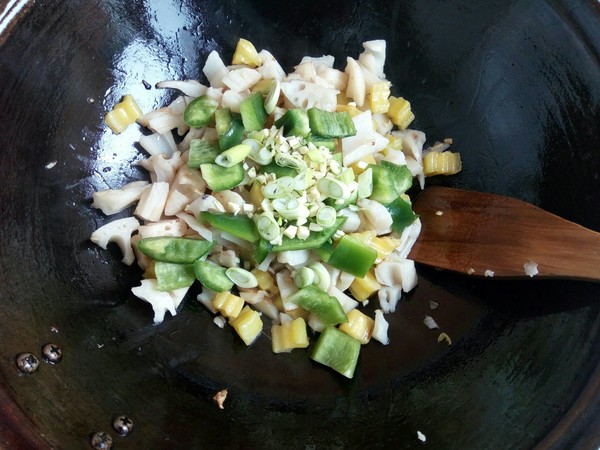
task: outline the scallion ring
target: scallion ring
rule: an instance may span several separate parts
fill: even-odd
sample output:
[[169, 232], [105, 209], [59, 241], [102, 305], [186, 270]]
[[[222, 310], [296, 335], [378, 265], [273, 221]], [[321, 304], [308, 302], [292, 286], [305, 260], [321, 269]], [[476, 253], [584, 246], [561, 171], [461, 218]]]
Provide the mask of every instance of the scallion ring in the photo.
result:
[[323, 206], [317, 211], [316, 218], [316, 222], [324, 228], [328, 228], [334, 225], [336, 220], [337, 213], [334, 207], [328, 206]]
[[252, 148], [248, 145], [240, 144], [226, 150], [217, 156], [214, 163], [226, 168], [231, 167], [245, 160], [245, 159], [249, 154]]
[[281, 86], [278, 80], [274, 79], [274, 82], [265, 99], [264, 106], [267, 114], [271, 114], [274, 110], [277, 105], [280, 96], [281, 90]]
[[271, 214], [264, 213], [256, 216], [256, 223], [257, 229], [262, 238], [270, 242], [276, 239], [280, 236], [280, 228], [277, 222]]
[[284, 167], [289, 167], [298, 170], [305, 170], [307, 167], [306, 163], [302, 159], [296, 158], [292, 156], [280, 153], [275, 156], [275, 161], [277, 165]]
[[307, 267], [303, 267], [294, 272], [293, 279], [297, 287], [300, 288], [314, 284], [313, 283], [315, 278], [315, 274], [313, 270]]
[[274, 181], [267, 184], [262, 188], [262, 192], [265, 197], [270, 199], [274, 198], [278, 198], [289, 194], [295, 189], [296, 185], [296, 180], [293, 178], [288, 176], [284, 176], [279, 178]]
[[314, 277], [313, 284], [321, 290], [326, 291], [329, 287], [331, 281], [329, 273], [325, 267], [320, 262], [315, 262], [308, 267], [314, 272]]
[[348, 187], [343, 183], [336, 179], [327, 177], [320, 179], [317, 183], [317, 188], [322, 195], [328, 197], [335, 199], [344, 199], [349, 197], [350, 193]]
[[272, 161], [273, 157], [273, 151], [269, 149], [256, 139], [245, 139], [242, 143], [243, 145], [247, 145], [251, 147], [249, 157], [256, 162], [262, 165], [267, 165]]
[[234, 267], [226, 270], [225, 274], [230, 280], [232, 282], [239, 287], [244, 288], [253, 288], [257, 286], [258, 282], [255, 276], [250, 272], [244, 269], [236, 267]]

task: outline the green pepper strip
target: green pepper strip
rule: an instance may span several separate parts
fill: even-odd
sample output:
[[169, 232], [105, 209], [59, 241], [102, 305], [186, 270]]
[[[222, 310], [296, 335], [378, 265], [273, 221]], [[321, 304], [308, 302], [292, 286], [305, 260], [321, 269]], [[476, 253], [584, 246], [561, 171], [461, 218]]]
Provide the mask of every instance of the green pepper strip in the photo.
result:
[[157, 289], [161, 291], [171, 291], [175, 289], [191, 286], [196, 279], [196, 278], [192, 264], [181, 264], [162, 262], [155, 262], [154, 269], [157, 281]]
[[307, 238], [303, 240], [296, 238], [289, 238], [285, 235], [282, 239], [282, 244], [273, 246], [272, 251], [277, 252], [297, 250], [313, 249], [318, 248], [325, 244], [342, 225], [346, 221], [347, 217], [338, 217], [335, 223], [332, 227], [326, 228], [318, 232], [311, 232]]
[[400, 197], [389, 204], [385, 205], [392, 217], [393, 222], [392, 225], [392, 229], [399, 234], [408, 226], [412, 224], [418, 217], [413, 211], [411, 205]]
[[199, 221], [206, 223], [210, 226], [230, 234], [246, 241], [252, 242], [256, 242], [260, 237], [253, 220], [245, 216], [222, 213], [213, 213], [206, 211], [200, 213]]
[[327, 327], [320, 335], [311, 354], [310, 358], [317, 362], [329, 367], [348, 378], [352, 378], [356, 367], [360, 352], [361, 346], [360, 342], [334, 327]]
[[138, 248], [145, 255], [156, 261], [186, 264], [190, 264], [205, 255], [214, 247], [215, 243], [211, 241], [178, 237], [151, 237], [139, 241]]
[[344, 235], [337, 244], [327, 263], [332, 266], [362, 279], [372, 267], [377, 257], [377, 251], [358, 240], [348, 235]]
[[331, 296], [324, 291], [314, 286], [310, 285], [300, 289], [288, 297], [288, 302], [293, 303], [306, 310], [312, 313], [326, 325], [334, 325], [348, 321], [345, 313], [340, 303], [336, 298]]

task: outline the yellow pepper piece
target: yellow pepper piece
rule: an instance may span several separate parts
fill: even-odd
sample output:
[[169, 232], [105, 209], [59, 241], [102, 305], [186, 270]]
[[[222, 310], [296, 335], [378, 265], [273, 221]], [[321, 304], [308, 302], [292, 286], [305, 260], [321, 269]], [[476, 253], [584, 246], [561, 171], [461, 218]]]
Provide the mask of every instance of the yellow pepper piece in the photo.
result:
[[378, 259], [383, 259], [398, 247], [401, 243], [400, 239], [393, 238], [389, 236], [385, 236], [383, 237], [374, 237], [371, 241], [370, 246], [375, 249], [378, 253]]
[[306, 328], [306, 324], [303, 318], [299, 317], [291, 322], [281, 325], [276, 325], [272, 327], [271, 331], [272, 345], [272, 349], [274, 353], [288, 352], [295, 348], [304, 348], [308, 347], [309, 343]]
[[371, 270], [362, 278], [355, 278], [349, 288], [350, 292], [357, 301], [364, 301], [366, 300], [381, 288], [381, 286], [377, 281], [374, 274], [373, 270]]
[[371, 154], [364, 157], [360, 160], [350, 166], [354, 172], [356, 176], [360, 175], [362, 173], [366, 170], [368, 165], [371, 164], [376, 165], [377, 163], [372, 154]]
[[258, 67], [261, 63], [259, 56], [255, 47], [250, 41], [240, 38], [238, 41], [232, 60], [232, 64], [244, 64], [253, 67]]
[[348, 112], [351, 117], [354, 117], [359, 114], [363, 112], [364, 111], [359, 110], [355, 105], [342, 104], [338, 104], [336, 108], [336, 112]]
[[402, 144], [402, 139], [390, 133], [385, 136], [387, 138], [389, 142], [387, 146], [381, 152], [385, 155], [383, 156], [388, 156], [388, 150], [396, 150], [401, 151], [403, 147]]
[[339, 329], [357, 340], [362, 344], [367, 344], [370, 340], [374, 327], [374, 320], [367, 316], [363, 313], [356, 309], [354, 309], [347, 314], [348, 322], [344, 323], [339, 326]]
[[250, 271], [257, 279], [259, 289], [272, 293], [276, 290], [278, 291], [277, 287], [272, 276], [269, 272], [259, 270], [258, 268], [255, 268]]
[[367, 230], [367, 231], [351, 233], [349, 235], [353, 238], [358, 240], [362, 243], [368, 246], [370, 246], [372, 239], [376, 236], [376, 232], [373, 230]]
[[444, 175], [454, 175], [462, 170], [462, 164], [460, 154], [447, 151], [445, 152], [429, 152], [423, 159], [423, 168], [425, 176]]
[[243, 341], [248, 346], [254, 342], [263, 329], [263, 323], [258, 312], [252, 309], [248, 306], [245, 306], [236, 318], [231, 321], [232, 326]]
[[257, 209], [261, 207], [261, 204], [264, 199], [264, 196], [262, 192], [262, 186], [256, 181], [254, 181], [250, 190], [250, 201], [254, 206]]
[[129, 125], [134, 123], [137, 119], [143, 115], [141, 110], [132, 95], [128, 94], [124, 96], [123, 100], [114, 107], [113, 110], [106, 114], [105, 119], [106, 124], [111, 128], [114, 133], [118, 134], [125, 130]]
[[373, 84], [368, 94], [367, 99], [369, 103], [369, 107], [373, 114], [387, 113], [390, 107], [389, 96], [390, 98], [390, 89], [391, 83], [388, 81], [382, 81]]
[[214, 308], [218, 310], [222, 315], [230, 319], [234, 319], [239, 315], [242, 310], [244, 304], [244, 300], [240, 297], [234, 295], [227, 291], [225, 291], [217, 294], [213, 300], [213, 304]]
[[402, 130], [406, 129], [414, 119], [415, 117], [412, 112], [410, 103], [402, 97], [398, 98], [391, 96], [389, 98], [390, 106], [387, 112], [388, 116], [395, 125]]

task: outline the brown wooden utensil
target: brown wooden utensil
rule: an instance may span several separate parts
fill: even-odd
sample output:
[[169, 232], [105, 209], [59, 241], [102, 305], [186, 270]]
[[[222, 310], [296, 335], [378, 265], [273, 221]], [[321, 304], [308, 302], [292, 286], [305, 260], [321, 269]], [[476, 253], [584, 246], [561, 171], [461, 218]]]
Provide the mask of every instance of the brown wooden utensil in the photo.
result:
[[444, 187], [431, 187], [424, 190], [417, 198], [413, 206], [416, 213], [421, 217], [422, 231], [409, 256], [417, 262], [434, 267], [477, 276], [486, 276], [503, 277], [528, 277], [525, 271], [525, 265], [536, 266], [539, 272], [535, 277], [554, 278], [567, 278], [600, 282], [600, 233], [588, 229], [559, 217], [523, 201], [508, 197], [491, 194]]

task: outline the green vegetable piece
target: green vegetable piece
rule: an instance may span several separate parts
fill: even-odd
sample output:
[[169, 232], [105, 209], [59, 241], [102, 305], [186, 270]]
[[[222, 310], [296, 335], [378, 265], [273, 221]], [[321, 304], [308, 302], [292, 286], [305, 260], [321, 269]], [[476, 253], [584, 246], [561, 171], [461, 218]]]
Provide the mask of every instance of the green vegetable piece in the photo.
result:
[[220, 151], [224, 151], [241, 143], [243, 139], [244, 127], [240, 115], [231, 112], [228, 107], [215, 111], [215, 127], [217, 132]]
[[345, 208], [351, 204], [355, 204], [357, 200], [358, 195], [358, 191], [354, 191], [348, 198], [341, 203], [338, 203], [337, 200], [330, 198], [325, 199], [324, 202], [326, 205], [334, 207], [336, 211], [339, 211]]
[[300, 289], [288, 297], [288, 302], [295, 304], [304, 309], [312, 313], [326, 325], [334, 325], [348, 321], [345, 313], [340, 303], [336, 298], [331, 296], [324, 291], [312, 285], [308, 285]]
[[257, 241], [252, 257], [252, 258], [257, 264], [261, 264], [272, 250], [272, 244], [262, 238]]
[[233, 284], [230, 279], [226, 276], [226, 271], [227, 269], [211, 261], [205, 260], [196, 260], [193, 265], [195, 276], [200, 282], [204, 286], [216, 292], [230, 291], [233, 287]]
[[211, 241], [178, 237], [151, 237], [140, 240], [138, 244], [138, 248], [141, 252], [155, 261], [185, 264], [191, 264], [196, 260], [204, 256], [214, 247], [215, 243]]
[[196, 279], [192, 264], [180, 264], [156, 261], [154, 266], [157, 282], [157, 289], [161, 291], [170, 291], [181, 288], [191, 286]]
[[[308, 139], [309, 142], [311, 142], [318, 148], [322, 146], [326, 147], [326, 148], [332, 152], [336, 151], [336, 143], [335, 139], [328, 139], [317, 136], [311, 135]], [[340, 161], [338, 161], [341, 165], [341, 159], [340, 157]], [[340, 155], [341, 157], [341, 152]]]
[[332, 112], [321, 110], [316, 108], [312, 108], [307, 111], [310, 128], [314, 134], [326, 139], [335, 138], [341, 138], [356, 135], [356, 129], [352, 120], [348, 112]]
[[252, 242], [256, 242], [260, 237], [256, 228], [254, 221], [246, 216], [221, 213], [213, 213], [206, 211], [200, 213], [199, 220], [215, 228], [230, 234], [246, 241]]
[[387, 170], [393, 180], [397, 195], [400, 195], [406, 192], [412, 186], [413, 178], [412, 174], [406, 165], [398, 165], [394, 163], [387, 161], [380, 161], [379, 165]]
[[323, 262], [327, 263], [329, 259], [333, 253], [334, 249], [333, 243], [328, 241], [321, 246], [317, 248], [312, 249]]
[[264, 107], [264, 101], [260, 92], [256, 92], [248, 97], [240, 103], [240, 112], [245, 130], [249, 132], [262, 130], [267, 119], [268, 115]]
[[297, 238], [290, 238], [283, 235], [282, 242], [280, 245], [273, 246], [272, 251], [274, 252], [278, 252], [294, 250], [313, 249], [318, 248], [325, 244], [342, 225], [346, 221], [347, 217], [338, 217], [334, 226], [322, 230], [318, 232], [311, 232], [307, 239], [302, 240]]
[[211, 190], [217, 192], [231, 189], [237, 186], [243, 181], [245, 174], [242, 162], [231, 167], [224, 167], [217, 164], [206, 163], [200, 165], [202, 176]]
[[341, 166], [343, 166], [343, 156], [342, 152], [336, 152], [332, 154], [332, 160], [334, 160]]
[[393, 222], [392, 225], [392, 229], [398, 233], [401, 234], [404, 229], [415, 221], [418, 217], [413, 211], [411, 205], [406, 201], [399, 197], [389, 204], [385, 205], [392, 217]]
[[208, 125], [211, 121], [214, 114], [218, 106], [218, 102], [210, 97], [205, 95], [203, 95], [191, 101], [184, 110], [183, 119], [186, 124], [192, 127], [202, 127]]
[[305, 110], [299, 109], [290, 109], [274, 123], [277, 128], [284, 127], [284, 136], [300, 136], [305, 137], [309, 135], [311, 130], [309, 124], [308, 114]]
[[376, 259], [378, 254], [376, 250], [366, 245], [360, 241], [348, 235], [344, 235], [337, 244], [327, 262], [330, 265], [343, 271], [351, 274], [357, 277], [362, 278], [366, 275], [373, 265]]
[[286, 176], [294, 177], [299, 174], [296, 169], [290, 167], [286, 167], [278, 165], [274, 160], [268, 164], [260, 167], [259, 172], [262, 173], [271, 173], [275, 174], [279, 178]]
[[360, 342], [343, 332], [334, 327], [327, 327], [320, 335], [310, 356], [313, 360], [331, 368], [348, 378], [352, 378], [355, 370], [360, 352], [361, 346]]
[[386, 204], [391, 202], [398, 197], [394, 181], [389, 171], [384, 166], [369, 164], [368, 167], [372, 169], [372, 173], [373, 187], [370, 199], [377, 201], [383, 204]]
[[191, 168], [197, 169], [203, 164], [214, 163], [215, 159], [220, 153], [219, 147], [216, 143], [207, 141], [202, 139], [195, 139], [190, 142], [190, 147], [188, 159], [188, 167]]

